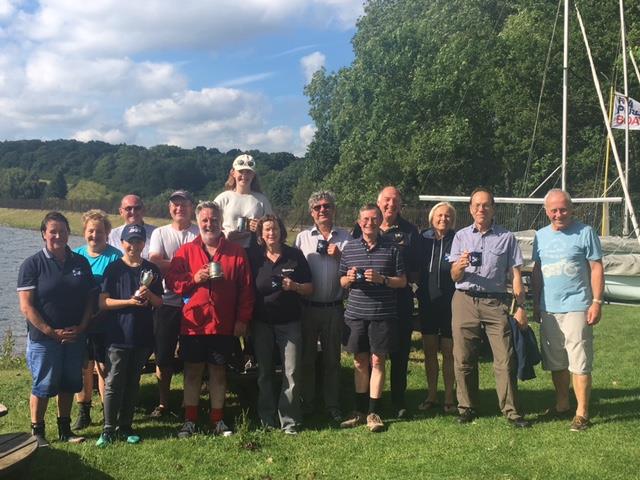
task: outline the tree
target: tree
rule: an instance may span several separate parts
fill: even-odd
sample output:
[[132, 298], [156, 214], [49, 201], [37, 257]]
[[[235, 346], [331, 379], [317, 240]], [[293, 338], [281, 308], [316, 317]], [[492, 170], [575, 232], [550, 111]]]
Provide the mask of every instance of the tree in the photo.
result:
[[59, 168], [54, 171], [52, 180], [47, 184], [45, 191], [45, 197], [50, 198], [54, 198], [65, 199], [67, 195], [68, 191], [67, 183], [63, 171]]

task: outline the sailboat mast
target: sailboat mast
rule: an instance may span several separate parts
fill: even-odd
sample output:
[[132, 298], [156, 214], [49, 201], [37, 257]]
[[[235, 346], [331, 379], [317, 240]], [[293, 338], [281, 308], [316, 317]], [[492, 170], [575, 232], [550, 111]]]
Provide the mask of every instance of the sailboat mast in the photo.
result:
[[[623, 66], [625, 109], [625, 178], [628, 189], [629, 167], [629, 103], [628, 82], [627, 59], [627, 49], [625, 25], [624, 6], [623, 0], [619, 0], [621, 30], [621, 35]], [[624, 211], [623, 236], [627, 236], [629, 233], [629, 210], [625, 203]]]
[[566, 180], [567, 150], [567, 143], [568, 133], [567, 129], [568, 109], [568, 58], [569, 36], [569, 0], [565, 0], [564, 5], [564, 39], [563, 62], [563, 93], [562, 116], [562, 152], [561, 189], [567, 191]]

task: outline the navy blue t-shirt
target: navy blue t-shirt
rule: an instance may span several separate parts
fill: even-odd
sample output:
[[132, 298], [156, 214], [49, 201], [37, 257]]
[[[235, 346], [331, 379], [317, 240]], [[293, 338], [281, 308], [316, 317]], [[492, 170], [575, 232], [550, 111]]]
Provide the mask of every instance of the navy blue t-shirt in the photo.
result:
[[[140, 347], [153, 347], [153, 309], [150, 305], [145, 307], [128, 307], [115, 310], [108, 310], [106, 329], [106, 345], [123, 348]], [[149, 288], [153, 293], [159, 296], [163, 295], [162, 279], [159, 269], [152, 263], [144, 259], [141, 265], [137, 267], [130, 267], [121, 259], [110, 264], [105, 271], [102, 286], [102, 293], [108, 293], [111, 299], [130, 299], [139, 287], [140, 283], [140, 277], [142, 270], [150, 270], [154, 273], [155, 277]]]
[[[19, 270], [17, 286], [18, 292], [34, 290], [34, 306], [46, 324], [55, 329], [65, 328], [80, 325], [91, 291], [97, 287], [88, 262], [84, 257], [73, 252], [67, 246], [64, 264], [57, 262], [50, 252], [45, 248], [24, 261]], [[27, 321], [28, 337], [33, 341], [39, 341], [48, 337]]]

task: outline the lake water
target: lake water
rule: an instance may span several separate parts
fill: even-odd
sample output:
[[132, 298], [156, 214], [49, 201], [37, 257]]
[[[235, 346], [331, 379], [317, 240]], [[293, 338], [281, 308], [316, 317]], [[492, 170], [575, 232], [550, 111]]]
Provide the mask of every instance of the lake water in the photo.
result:
[[[19, 304], [16, 290], [19, 267], [25, 259], [43, 248], [44, 244], [40, 232], [0, 226], [0, 250], [3, 255], [0, 264], [0, 343], [4, 340], [6, 331], [10, 328], [16, 341], [15, 353], [23, 353], [25, 349], [26, 335], [26, 323], [19, 310]], [[72, 248], [82, 245], [84, 241], [83, 237], [71, 236], [68, 245]]]

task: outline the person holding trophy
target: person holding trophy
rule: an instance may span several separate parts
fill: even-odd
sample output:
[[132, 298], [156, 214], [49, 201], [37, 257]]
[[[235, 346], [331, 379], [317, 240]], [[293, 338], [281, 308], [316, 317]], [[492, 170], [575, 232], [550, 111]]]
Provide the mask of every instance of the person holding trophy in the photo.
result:
[[109, 313], [106, 325], [106, 358], [108, 375], [106, 379], [104, 399], [104, 423], [103, 432], [96, 443], [97, 447], [105, 447], [118, 438], [125, 440], [131, 444], [139, 443], [140, 438], [132, 429], [132, 424], [142, 370], [153, 348], [153, 309], [161, 306], [163, 289], [159, 268], [141, 256], [146, 240], [146, 233], [144, 227], [134, 224], [127, 224], [121, 233], [121, 242], [124, 254], [121, 259], [110, 264], [105, 271], [99, 301], [101, 309]]
[[223, 412], [226, 389], [226, 375], [225, 366], [230, 362], [235, 344], [235, 338], [245, 334], [252, 314], [254, 301], [251, 272], [246, 254], [242, 247], [225, 239], [221, 231], [221, 213], [217, 204], [211, 201], [203, 201], [196, 206], [196, 216], [200, 235], [179, 248], [172, 260], [165, 281], [168, 288], [182, 297], [184, 301], [180, 331], [180, 354], [184, 364], [184, 395], [185, 421], [178, 434], [178, 438], [187, 438], [195, 433], [198, 416], [198, 407], [203, 374], [206, 367], [209, 375], [210, 411], [211, 430], [214, 435], [231, 435], [231, 431], [224, 421]]

